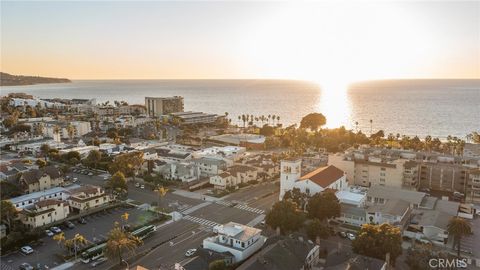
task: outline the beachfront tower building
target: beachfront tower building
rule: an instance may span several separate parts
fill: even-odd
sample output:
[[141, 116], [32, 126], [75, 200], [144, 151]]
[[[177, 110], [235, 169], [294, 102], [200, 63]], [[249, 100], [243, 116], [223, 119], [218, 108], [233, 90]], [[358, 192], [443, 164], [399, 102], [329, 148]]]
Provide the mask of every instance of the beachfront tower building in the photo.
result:
[[175, 96], [173, 97], [145, 97], [145, 103], [147, 114], [152, 117], [158, 117], [163, 115], [167, 115], [172, 113], [183, 112], [184, 110], [184, 98], [180, 96]]

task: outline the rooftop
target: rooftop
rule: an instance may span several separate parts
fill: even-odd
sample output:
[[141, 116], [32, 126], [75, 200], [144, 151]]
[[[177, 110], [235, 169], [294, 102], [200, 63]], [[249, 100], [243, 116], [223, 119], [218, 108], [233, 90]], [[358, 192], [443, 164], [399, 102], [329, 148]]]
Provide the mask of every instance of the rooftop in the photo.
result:
[[303, 176], [298, 180], [297, 181], [309, 180], [325, 188], [339, 179], [344, 176], [344, 172], [338, 168], [332, 165], [322, 167], [315, 170]]
[[229, 222], [229, 223], [222, 225], [217, 226], [216, 228], [219, 234], [222, 234], [240, 241], [246, 241], [250, 239], [252, 237], [257, 234], [260, 234], [262, 230], [252, 227], [233, 222]]
[[374, 185], [367, 191], [367, 196], [371, 197], [389, 199], [401, 199], [409, 202], [410, 203], [420, 205], [422, 201], [426, 194], [423, 192], [412, 191], [408, 190], [400, 189], [393, 187], [382, 186], [378, 185]]

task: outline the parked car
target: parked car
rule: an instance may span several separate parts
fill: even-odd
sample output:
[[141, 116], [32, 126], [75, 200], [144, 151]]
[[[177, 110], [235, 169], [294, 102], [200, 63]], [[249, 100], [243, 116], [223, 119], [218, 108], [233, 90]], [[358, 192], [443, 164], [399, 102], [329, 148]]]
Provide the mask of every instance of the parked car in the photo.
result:
[[140, 187], [142, 189], [146, 188], [144, 187], [146, 186], [142, 184]]
[[71, 221], [67, 221], [64, 223], [67, 228], [71, 229], [75, 228], [75, 226]]
[[72, 181], [74, 183], [78, 181], [78, 178], [76, 177], [74, 177]]
[[46, 235], [50, 237], [51, 237], [55, 234], [53, 232], [49, 230], [45, 230]]
[[103, 257], [100, 258], [95, 261], [91, 263], [91, 267], [95, 267], [107, 261], [107, 258]]
[[20, 263], [19, 269], [24, 270], [33, 270], [34, 268], [33, 266], [28, 263], [22, 263], [21, 265]]
[[347, 238], [352, 241], [356, 239], [355, 235], [352, 233], [347, 233]]
[[78, 223], [83, 224], [87, 224], [87, 220], [86, 222], [85, 218], [80, 218], [78, 221]]
[[51, 231], [55, 233], [60, 233], [63, 231], [58, 227], [51, 227], [50, 230]]
[[88, 174], [89, 176], [93, 176], [93, 172], [89, 172]]
[[265, 220], [263, 220], [260, 222], [261, 226], [265, 226], [266, 224]]
[[192, 257], [190, 256], [194, 255], [194, 253], [198, 250], [194, 249], [189, 249], [185, 254], [186, 257]]
[[27, 255], [33, 253], [34, 251], [32, 247], [28, 246], [25, 246], [21, 247], [21, 252]]
[[343, 238], [346, 238], [347, 236], [347, 234], [345, 232], [341, 231], [337, 233], [339, 234], [338, 235]]
[[135, 187], [138, 187], [136, 188], [140, 187], [140, 183], [136, 182], [138, 183], [135, 183]]

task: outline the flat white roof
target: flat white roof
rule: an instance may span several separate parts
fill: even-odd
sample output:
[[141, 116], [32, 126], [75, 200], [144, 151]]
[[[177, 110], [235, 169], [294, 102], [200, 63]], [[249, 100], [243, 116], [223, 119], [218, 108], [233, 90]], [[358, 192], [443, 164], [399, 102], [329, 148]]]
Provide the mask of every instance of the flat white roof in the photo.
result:
[[352, 202], [358, 204], [362, 202], [365, 198], [366, 196], [367, 195], [363, 193], [359, 193], [343, 190], [336, 192], [336, 196], [340, 201], [341, 202], [346, 202], [344, 203]]

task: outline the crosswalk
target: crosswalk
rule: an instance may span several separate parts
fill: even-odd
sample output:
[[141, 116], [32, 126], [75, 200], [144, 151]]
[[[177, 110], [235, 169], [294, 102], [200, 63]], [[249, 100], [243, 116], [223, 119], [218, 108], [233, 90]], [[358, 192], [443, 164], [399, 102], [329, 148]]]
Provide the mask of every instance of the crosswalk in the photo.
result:
[[248, 211], [259, 214], [264, 214], [265, 212], [264, 210], [251, 207], [247, 206], [248, 205], [239, 204], [234, 207], [242, 210]]
[[250, 207], [247, 205], [243, 203], [239, 203], [235, 204], [234, 202], [228, 201], [220, 200], [215, 202], [218, 204], [223, 205], [228, 207], [232, 207], [232, 206], [238, 209], [255, 213], [260, 214], [264, 214], [265, 212], [264, 210], [256, 208]]
[[15, 269], [11, 266], [5, 263], [1, 263], [0, 265], [0, 269], [3, 270], [13, 270]]
[[221, 225], [217, 223], [206, 219], [205, 219], [197, 217], [187, 215], [183, 217], [183, 218], [192, 222], [200, 224], [205, 226], [212, 227], [219, 225]]
[[229, 207], [233, 205], [233, 203], [229, 201], [227, 201], [219, 200], [215, 202], [218, 204], [223, 205]]
[[203, 203], [202, 203], [193, 207], [191, 207], [181, 211], [182, 214], [187, 215], [202, 208], [207, 206], [211, 204], [211, 202], [205, 202]]

